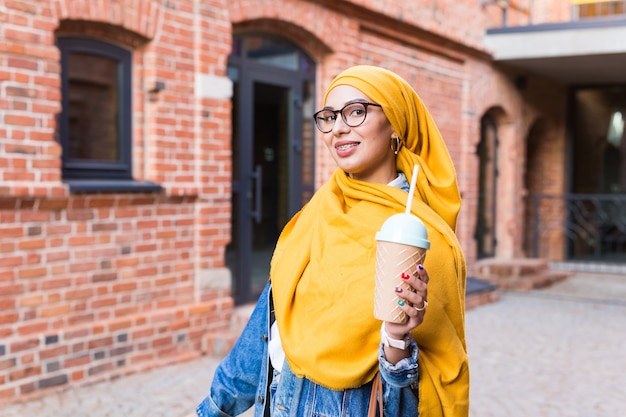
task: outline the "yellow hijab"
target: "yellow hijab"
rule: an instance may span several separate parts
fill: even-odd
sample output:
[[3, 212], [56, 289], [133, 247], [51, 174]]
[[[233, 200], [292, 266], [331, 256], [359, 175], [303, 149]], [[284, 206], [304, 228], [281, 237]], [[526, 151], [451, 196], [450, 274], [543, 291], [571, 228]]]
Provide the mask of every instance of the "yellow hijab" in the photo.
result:
[[[378, 370], [379, 321], [373, 317], [373, 303], [376, 247], [375, 234], [390, 215], [404, 211], [407, 194], [399, 188], [354, 180], [338, 169], [302, 210], [291, 219], [282, 232], [272, 259], [270, 275], [276, 318], [287, 360], [294, 374], [335, 390], [359, 387], [372, 379]], [[436, 417], [467, 416], [469, 411], [469, 378], [464, 331], [465, 260], [454, 230], [460, 205], [455, 170], [439, 131], [420, 98], [408, 83], [393, 72], [374, 66], [355, 66], [338, 75], [328, 88], [326, 94], [337, 85], [349, 85], [358, 89], [381, 106], [391, 124], [405, 144], [397, 156], [397, 168], [410, 178], [414, 163], [420, 166], [412, 212], [423, 220], [428, 230], [431, 247], [424, 262], [430, 276], [428, 297], [429, 304], [424, 321], [412, 334], [419, 347], [419, 411], [421, 416]]]

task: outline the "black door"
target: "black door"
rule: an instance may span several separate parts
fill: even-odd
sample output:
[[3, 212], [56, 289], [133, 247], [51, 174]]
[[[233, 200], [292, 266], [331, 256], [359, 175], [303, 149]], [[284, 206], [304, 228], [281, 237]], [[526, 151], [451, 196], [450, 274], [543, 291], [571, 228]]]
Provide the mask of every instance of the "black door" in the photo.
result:
[[231, 57], [229, 71], [234, 87], [232, 114], [233, 127], [232, 146], [233, 177], [232, 190], [232, 226], [231, 243], [227, 246], [226, 261], [233, 275], [233, 293], [237, 305], [257, 299], [268, 279], [270, 260], [280, 232], [289, 219], [300, 209], [312, 187], [312, 178], [302, 178], [306, 175], [303, 167], [311, 167], [310, 153], [302, 150], [312, 148], [311, 118], [303, 119], [312, 111], [304, 109], [305, 104], [311, 102], [312, 81], [303, 80], [303, 74], [299, 70], [278, 67], [272, 63]]

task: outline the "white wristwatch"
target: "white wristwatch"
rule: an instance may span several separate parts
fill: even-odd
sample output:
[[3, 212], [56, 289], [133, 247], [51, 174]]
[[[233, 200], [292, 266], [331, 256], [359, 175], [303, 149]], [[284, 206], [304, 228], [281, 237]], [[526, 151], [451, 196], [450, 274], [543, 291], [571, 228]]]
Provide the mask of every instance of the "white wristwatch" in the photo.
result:
[[387, 334], [385, 326], [385, 322], [383, 321], [380, 332], [381, 340], [385, 346], [403, 350], [406, 350], [410, 343], [410, 335], [411, 334], [407, 333], [404, 338], [400, 340], [391, 338]]

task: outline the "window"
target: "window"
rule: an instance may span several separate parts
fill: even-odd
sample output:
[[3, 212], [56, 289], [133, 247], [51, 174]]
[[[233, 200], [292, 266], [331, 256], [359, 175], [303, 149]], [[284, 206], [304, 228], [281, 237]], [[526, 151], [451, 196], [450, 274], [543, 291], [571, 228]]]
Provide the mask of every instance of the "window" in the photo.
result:
[[70, 185], [71, 191], [122, 191], [129, 187], [136, 191], [137, 186], [150, 188], [151, 184], [134, 182], [132, 176], [132, 101], [132, 87], [131, 76], [132, 52], [107, 42], [92, 39], [73, 37], [58, 37], [57, 42], [61, 52], [62, 94], [62, 110], [58, 122], [59, 139], [62, 146], [62, 170], [63, 180]]

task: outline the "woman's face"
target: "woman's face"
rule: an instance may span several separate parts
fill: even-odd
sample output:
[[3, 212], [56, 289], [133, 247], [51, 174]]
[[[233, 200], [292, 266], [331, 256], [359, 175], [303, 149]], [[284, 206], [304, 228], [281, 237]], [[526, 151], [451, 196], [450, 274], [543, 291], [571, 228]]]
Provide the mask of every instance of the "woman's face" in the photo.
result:
[[[371, 105], [366, 107], [367, 114], [363, 123], [355, 127], [351, 127], [346, 124], [340, 114], [337, 115], [333, 129], [328, 133], [323, 133], [323, 139], [333, 158], [341, 169], [348, 173], [354, 179], [375, 183], [387, 184], [397, 177], [395, 155], [391, 147], [391, 138], [396, 136], [381, 107]], [[340, 84], [329, 92], [326, 102], [326, 109], [339, 110], [348, 104], [356, 101], [367, 102], [373, 101], [356, 88]]]

